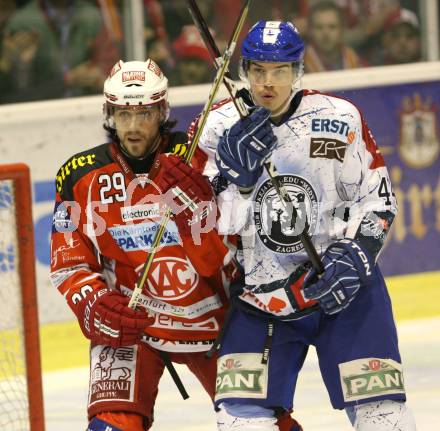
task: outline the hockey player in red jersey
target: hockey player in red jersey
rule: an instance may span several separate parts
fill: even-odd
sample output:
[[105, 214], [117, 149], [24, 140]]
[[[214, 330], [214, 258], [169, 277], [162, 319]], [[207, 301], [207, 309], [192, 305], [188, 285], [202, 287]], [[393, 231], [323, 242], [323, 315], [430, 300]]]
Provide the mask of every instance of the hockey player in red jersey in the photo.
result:
[[[220, 346], [215, 403], [217, 408], [219, 431], [246, 430], [277, 431], [275, 412], [292, 408], [297, 379], [310, 345], [316, 346], [321, 374], [333, 407], [345, 410], [354, 429], [358, 431], [416, 431], [415, 422], [406, 401], [402, 367], [390, 300], [384, 279], [376, 262], [397, 211], [397, 206], [385, 162], [359, 109], [348, 100], [311, 90], [302, 90], [300, 84], [303, 68], [304, 44], [295, 26], [290, 22], [258, 21], [243, 40], [239, 74], [248, 86], [237, 94], [249, 108], [250, 114], [241, 119], [234, 103], [230, 99], [218, 104], [210, 113], [199, 144], [209, 157], [204, 172], [215, 180], [220, 216], [218, 223], [219, 233], [240, 235], [237, 257], [243, 275], [231, 284], [232, 311]], [[311, 252], [310, 243], [316, 250], [316, 257]]]
[[[205, 354], [215, 339], [222, 324], [227, 303], [224, 289], [231, 273], [229, 244], [212, 229], [217, 216], [210, 184], [201, 174], [206, 157], [197, 150], [190, 167], [180, 158], [188, 146], [186, 133], [172, 131], [173, 123], [169, 121], [168, 80], [152, 60], [116, 63], [104, 85], [104, 106], [105, 126], [111, 141], [75, 155], [62, 165], [56, 176], [56, 196], [51, 247], [51, 279], [76, 316], [84, 336], [91, 341], [90, 358], [90, 382], [88, 402], [89, 431], [145, 431], [152, 426], [154, 404], [164, 366], [164, 351], [173, 362], [186, 364], [199, 380], [210, 397], [214, 395], [216, 358], [208, 359]], [[174, 215], [168, 223], [152, 264], [143, 293], [136, 309], [128, 307], [129, 299], [151, 247], [159, 223], [168, 205], [173, 208]]]

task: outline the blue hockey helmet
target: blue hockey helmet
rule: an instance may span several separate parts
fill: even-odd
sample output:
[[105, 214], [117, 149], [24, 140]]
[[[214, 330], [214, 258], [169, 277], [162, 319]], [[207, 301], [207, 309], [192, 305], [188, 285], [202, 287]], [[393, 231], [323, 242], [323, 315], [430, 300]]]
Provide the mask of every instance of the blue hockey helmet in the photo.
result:
[[304, 43], [300, 36], [298, 31], [292, 23], [288, 22], [259, 20], [251, 29], [244, 40], [242, 46], [242, 57], [244, 60], [265, 62], [301, 62], [304, 54]]
[[[303, 66], [304, 44], [295, 26], [291, 22], [271, 21], [266, 21], [260, 20], [251, 29], [244, 40], [242, 46], [242, 53], [239, 65], [239, 75], [240, 79], [251, 84], [262, 85], [267, 85], [270, 81], [270, 85], [283, 85], [292, 84], [292, 89], [299, 89], [300, 85], [300, 79], [303, 73]], [[284, 71], [278, 71], [276, 76], [269, 78], [265, 76], [253, 76], [248, 73], [252, 62], [262, 62], [291, 63], [293, 74], [289, 74]]]

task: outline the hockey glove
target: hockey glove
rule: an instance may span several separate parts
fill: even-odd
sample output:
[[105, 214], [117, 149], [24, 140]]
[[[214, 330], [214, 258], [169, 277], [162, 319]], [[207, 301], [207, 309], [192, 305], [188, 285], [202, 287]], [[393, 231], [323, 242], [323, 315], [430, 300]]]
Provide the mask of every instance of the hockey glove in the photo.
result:
[[258, 107], [247, 117], [237, 122], [231, 128], [226, 130], [220, 140], [217, 148], [216, 157], [216, 163], [221, 175], [234, 184], [241, 188], [248, 189], [253, 187], [262, 173], [264, 163], [270, 156], [273, 149], [277, 142], [269, 122], [270, 113], [266, 108]]
[[149, 317], [145, 311], [136, 311], [128, 307], [129, 298], [116, 291], [110, 291], [107, 289], [103, 289], [97, 292], [92, 292], [83, 299], [81, 305], [78, 310], [78, 317], [83, 333], [92, 341], [98, 344], [106, 345], [116, 348], [123, 346], [136, 344], [140, 340], [145, 328], [154, 323], [154, 317]]
[[179, 157], [172, 155], [166, 155], [164, 154], [159, 156], [161, 169], [154, 181], [163, 194], [171, 193], [169, 203], [174, 213], [173, 218], [179, 230], [180, 234], [187, 237], [191, 235], [191, 226], [198, 223], [200, 227], [205, 227], [207, 223], [211, 223], [214, 228], [217, 212], [212, 188], [209, 182], [200, 172], [188, 165]]
[[316, 270], [312, 269], [307, 275], [304, 281], [303, 293], [305, 298], [309, 300], [317, 300], [319, 304], [325, 313], [330, 315], [335, 314], [346, 308], [355, 297], [361, 285], [369, 282], [373, 276], [374, 263], [366, 251], [362, 249], [358, 242], [348, 239], [344, 239], [329, 246], [323, 256], [322, 261], [325, 271], [318, 279]]

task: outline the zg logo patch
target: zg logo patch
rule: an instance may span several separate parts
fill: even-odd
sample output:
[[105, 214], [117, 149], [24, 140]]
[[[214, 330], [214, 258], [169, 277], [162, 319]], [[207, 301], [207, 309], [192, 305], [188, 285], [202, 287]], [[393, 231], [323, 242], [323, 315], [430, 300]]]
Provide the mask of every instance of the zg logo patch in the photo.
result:
[[345, 142], [340, 141], [336, 139], [324, 138], [311, 138], [310, 149], [310, 158], [323, 158], [331, 160], [334, 159], [342, 163], [343, 162], [347, 145]]
[[339, 364], [342, 389], [344, 397], [344, 401], [348, 402], [360, 400], [386, 394], [405, 394], [402, 368], [401, 364], [391, 359], [370, 358], [366, 358]]

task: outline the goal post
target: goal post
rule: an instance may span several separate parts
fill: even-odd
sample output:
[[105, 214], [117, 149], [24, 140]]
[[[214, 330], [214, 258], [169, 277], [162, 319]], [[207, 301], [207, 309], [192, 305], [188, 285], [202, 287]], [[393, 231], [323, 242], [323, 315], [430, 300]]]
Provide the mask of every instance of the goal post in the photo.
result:
[[32, 198], [29, 166], [21, 163], [0, 166], [0, 429], [11, 431], [44, 431], [44, 417], [37, 300], [34, 241], [32, 211]]

